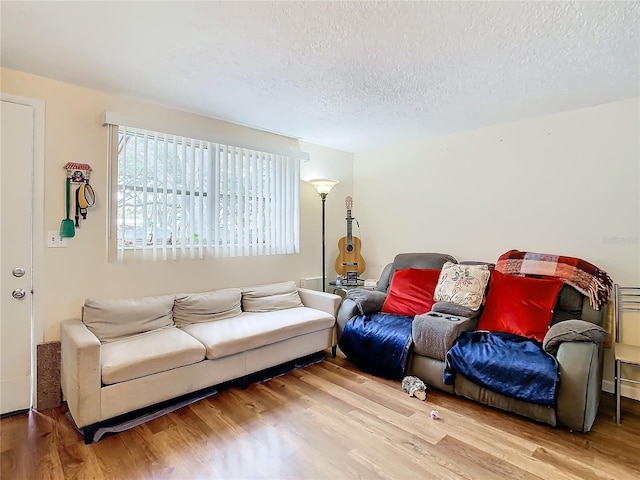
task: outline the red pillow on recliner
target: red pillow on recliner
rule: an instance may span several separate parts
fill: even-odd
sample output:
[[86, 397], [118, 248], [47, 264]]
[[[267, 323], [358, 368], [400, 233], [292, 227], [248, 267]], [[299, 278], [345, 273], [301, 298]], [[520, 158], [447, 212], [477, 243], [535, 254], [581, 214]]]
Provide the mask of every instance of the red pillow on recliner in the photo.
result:
[[440, 270], [408, 268], [410, 269], [396, 270], [393, 275], [387, 296], [381, 310], [384, 313], [413, 316], [431, 311], [431, 306], [435, 303], [433, 296], [438, 280], [440, 274]]
[[531, 338], [542, 342], [551, 322], [554, 308], [558, 295], [564, 284], [562, 280], [555, 278], [534, 278], [503, 274], [493, 269], [489, 283], [489, 289], [484, 308], [480, 317], [477, 329], [495, 332], [502, 332], [515, 334]]

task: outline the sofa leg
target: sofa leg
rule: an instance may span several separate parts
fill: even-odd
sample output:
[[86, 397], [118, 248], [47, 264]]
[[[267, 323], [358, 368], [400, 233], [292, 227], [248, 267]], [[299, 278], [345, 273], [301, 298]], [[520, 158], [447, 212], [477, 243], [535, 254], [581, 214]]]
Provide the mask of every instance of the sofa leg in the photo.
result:
[[249, 384], [247, 376], [243, 376], [241, 379], [240, 383], [240, 387], [243, 391], [244, 390], [248, 387]]
[[85, 445], [88, 445], [94, 443], [94, 437], [97, 429], [93, 426], [85, 426], [82, 430]]
[[332, 358], [335, 358], [337, 354], [337, 345], [333, 345], [331, 350], [332, 352]]

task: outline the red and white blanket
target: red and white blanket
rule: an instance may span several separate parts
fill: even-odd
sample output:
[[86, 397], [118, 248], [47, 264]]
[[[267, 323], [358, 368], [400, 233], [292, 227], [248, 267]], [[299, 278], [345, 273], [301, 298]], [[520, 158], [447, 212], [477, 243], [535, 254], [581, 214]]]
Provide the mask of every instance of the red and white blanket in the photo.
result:
[[558, 277], [589, 298], [591, 305], [597, 310], [606, 304], [612, 289], [613, 283], [608, 274], [594, 265], [579, 258], [547, 254], [511, 250], [499, 256], [495, 269], [502, 273], [517, 275], [534, 275]]

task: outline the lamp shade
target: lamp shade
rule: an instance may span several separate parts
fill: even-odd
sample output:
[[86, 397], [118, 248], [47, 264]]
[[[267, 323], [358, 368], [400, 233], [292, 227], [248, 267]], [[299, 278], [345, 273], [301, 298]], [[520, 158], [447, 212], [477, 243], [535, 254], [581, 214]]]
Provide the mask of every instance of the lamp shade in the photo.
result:
[[313, 179], [308, 181], [310, 183], [316, 188], [317, 192], [321, 195], [327, 195], [331, 191], [333, 187], [339, 183], [339, 181], [334, 179]]

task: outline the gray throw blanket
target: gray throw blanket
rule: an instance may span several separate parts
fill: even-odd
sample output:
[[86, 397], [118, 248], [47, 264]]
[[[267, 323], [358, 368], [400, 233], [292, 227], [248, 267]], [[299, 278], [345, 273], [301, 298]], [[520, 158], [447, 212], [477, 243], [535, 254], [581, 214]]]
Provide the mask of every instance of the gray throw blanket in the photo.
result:
[[354, 301], [361, 315], [363, 315], [375, 313], [380, 311], [386, 298], [387, 294], [380, 291], [359, 289], [352, 289], [347, 292], [346, 297], [347, 298]]

